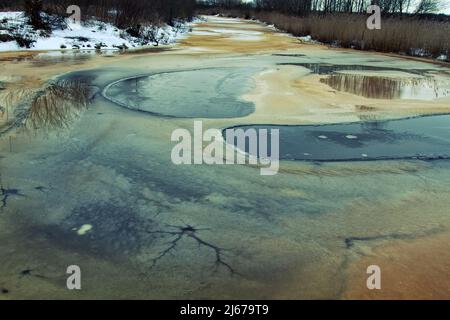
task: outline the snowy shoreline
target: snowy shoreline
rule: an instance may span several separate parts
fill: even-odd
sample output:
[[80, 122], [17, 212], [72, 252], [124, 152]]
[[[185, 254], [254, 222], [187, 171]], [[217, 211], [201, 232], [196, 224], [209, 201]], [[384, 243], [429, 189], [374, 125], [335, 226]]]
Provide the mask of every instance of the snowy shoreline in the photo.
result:
[[51, 26], [51, 30], [48, 34], [42, 30], [34, 30], [28, 23], [28, 21], [23, 12], [17, 11], [15, 12], [0, 12], [0, 52], [28, 51], [81, 50], [91, 50], [95, 51], [112, 50], [120, 50], [172, 44], [181, 39], [191, 30], [192, 26], [197, 20], [190, 22], [182, 21], [178, 21], [172, 26], [165, 24], [160, 26], [152, 25], [146, 26], [142, 28], [142, 34], [139, 36], [130, 34], [129, 30], [120, 29], [110, 23], [106, 23], [95, 19], [90, 19], [78, 24], [71, 23], [68, 19], [64, 19], [62, 24]]

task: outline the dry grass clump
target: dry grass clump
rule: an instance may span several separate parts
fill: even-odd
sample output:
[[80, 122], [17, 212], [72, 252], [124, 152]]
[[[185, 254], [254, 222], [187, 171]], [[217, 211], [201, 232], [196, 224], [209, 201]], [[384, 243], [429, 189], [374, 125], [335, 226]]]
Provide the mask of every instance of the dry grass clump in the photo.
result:
[[370, 30], [366, 28], [367, 16], [358, 14], [341, 14], [337, 13], [324, 15], [314, 14], [304, 17], [291, 16], [279, 13], [269, 12], [261, 12], [254, 15], [258, 19], [274, 25], [278, 28], [297, 36], [311, 35], [313, 39], [323, 42], [343, 47], [351, 47], [355, 49], [402, 53], [410, 55], [437, 57], [441, 55], [446, 55], [449, 62], [450, 40], [450, 21], [444, 21], [421, 19], [417, 17], [383, 17], [381, 24], [381, 30]]

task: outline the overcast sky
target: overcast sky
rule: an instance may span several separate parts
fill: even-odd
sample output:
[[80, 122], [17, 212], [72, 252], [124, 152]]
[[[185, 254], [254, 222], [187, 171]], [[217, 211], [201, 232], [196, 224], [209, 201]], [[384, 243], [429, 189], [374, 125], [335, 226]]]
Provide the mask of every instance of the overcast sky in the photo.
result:
[[444, 6], [447, 8], [444, 8], [443, 12], [448, 13], [446, 14], [450, 14], [450, 0], [445, 0], [444, 2]]

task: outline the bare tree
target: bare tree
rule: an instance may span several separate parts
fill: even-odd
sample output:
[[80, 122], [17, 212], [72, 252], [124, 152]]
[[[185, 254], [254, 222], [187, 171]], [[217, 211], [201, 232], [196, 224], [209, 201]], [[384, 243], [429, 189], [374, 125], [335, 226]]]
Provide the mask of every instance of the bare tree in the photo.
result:
[[43, 10], [43, 1], [41, 0], [25, 0], [24, 5], [24, 10], [26, 15], [29, 19], [31, 25], [36, 29], [44, 29], [47, 27], [46, 26], [42, 18], [41, 14]]
[[420, 0], [415, 12], [418, 14], [421, 14], [434, 13], [438, 12], [441, 6], [440, 0]]

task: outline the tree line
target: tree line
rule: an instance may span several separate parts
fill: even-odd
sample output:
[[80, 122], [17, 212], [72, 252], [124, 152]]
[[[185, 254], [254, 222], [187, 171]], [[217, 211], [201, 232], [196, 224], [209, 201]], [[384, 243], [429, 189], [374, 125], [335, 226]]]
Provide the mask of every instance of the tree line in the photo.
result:
[[94, 1], [88, 0], [0, 0], [0, 9], [19, 10], [26, 11], [28, 15], [34, 19], [38, 19], [35, 13], [43, 11], [47, 13], [58, 15], [62, 17], [68, 16], [66, 9], [71, 5], [75, 5], [79, 6], [83, 17], [89, 17], [93, 16], [100, 20], [110, 22], [119, 27], [132, 27], [138, 24], [151, 23], [161, 23], [163, 22], [171, 24], [178, 19], [192, 19], [195, 14], [196, 6], [196, 0], [98, 0]]
[[332, 13], [336, 12], [345, 13], [361, 13], [366, 12], [368, 6], [372, 4], [379, 6], [383, 14], [399, 14], [401, 15], [405, 13], [424, 14], [437, 13], [442, 7], [442, 0], [255, 0], [252, 2], [244, 2], [240, 0], [199, 0], [200, 4], [206, 6], [215, 6], [229, 9], [234, 8], [251, 8], [256, 10], [275, 11], [282, 13], [296, 15], [304, 15], [313, 12]]

